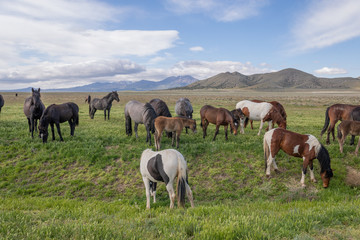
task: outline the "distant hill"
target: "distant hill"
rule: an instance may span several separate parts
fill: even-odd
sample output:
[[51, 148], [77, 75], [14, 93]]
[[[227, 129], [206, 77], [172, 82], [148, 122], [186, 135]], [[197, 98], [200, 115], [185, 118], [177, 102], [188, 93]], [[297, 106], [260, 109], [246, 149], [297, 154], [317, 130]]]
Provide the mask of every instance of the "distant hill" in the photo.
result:
[[262, 74], [256, 74], [247, 76], [237, 72], [229, 73], [231, 72], [221, 73], [210, 78], [193, 83], [180, 89], [199, 89], [214, 88], [218, 89], [235, 88], [243, 88], [263, 90], [264, 89], [316, 89], [323, 89], [340, 88], [344, 89], [353, 88], [360, 88], [360, 79], [348, 77], [344, 78], [319, 78], [311, 74], [293, 68], [289, 68], [280, 71]]
[[[192, 77], [188, 75], [183, 76], [175, 76], [169, 77], [161, 81], [156, 82], [154, 81], [143, 80], [135, 82], [129, 81], [124, 81], [109, 83], [100, 83], [98, 82], [87, 85], [70, 88], [54, 89], [41, 89], [42, 92], [103, 92], [116, 91], [114, 90], [121, 91], [127, 91], [125, 90], [134, 91], [138, 91], [161, 90], [166, 89], [186, 86], [199, 80]], [[8, 90], [10, 91], [23, 92], [27, 92], [31, 91], [31, 87], [27, 88], [12, 90]]]

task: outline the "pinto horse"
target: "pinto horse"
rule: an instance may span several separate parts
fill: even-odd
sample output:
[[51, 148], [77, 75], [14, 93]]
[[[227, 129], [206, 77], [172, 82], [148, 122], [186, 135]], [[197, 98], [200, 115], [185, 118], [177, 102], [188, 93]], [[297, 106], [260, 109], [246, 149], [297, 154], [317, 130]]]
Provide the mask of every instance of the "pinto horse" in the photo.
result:
[[170, 198], [170, 208], [174, 208], [174, 202], [176, 195], [172, 184], [177, 176], [177, 195], [178, 207], [185, 207], [185, 195], [186, 193], [192, 207], [194, 207], [192, 192], [188, 183], [187, 164], [182, 154], [174, 149], [169, 149], [161, 151], [155, 152], [150, 149], [145, 149], [142, 154], [140, 161], [140, 171], [144, 182], [146, 195], [146, 208], [150, 210], [150, 196], [154, 196], [154, 204], [156, 201], [156, 190], [157, 182], [164, 182]]
[[275, 171], [279, 171], [274, 158], [281, 148], [286, 153], [291, 156], [303, 158], [302, 176], [301, 181], [302, 187], [305, 187], [305, 176], [308, 165], [310, 169], [310, 177], [312, 182], [316, 182], [313, 171], [313, 159], [318, 158], [321, 168], [320, 174], [323, 182], [323, 187], [326, 188], [329, 186], [329, 182], [333, 174], [330, 164], [330, 157], [326, 148], [312, 135], [304, 135], [281, 128], [276, 128], [265, 133], [263, 143], [266, 175], [269, 177], [271, 164], [273, 164]]
[[119, 99], [117, 91], [112, 91], [112, 92], [108, 94], [102, 98], [101, 99], [97, 98], [91, 99], [91, 98], [90, 94], [86, 99], [85, 102], [88, 102], [89, 106], [89, 114], [91, 119], [95, 118], [94, 117], [95, 112], [98, 110], [104, 110], [104, 118], [106, 121], [106, 110], [107, 112], [107, 116], [109, 121], [110, 112], [112, 105], [113, 100], [115, 100], [119, 103]]
[[216, 125], [216, 129], [215, 134], [213, 138], [213, 142], [216, 138], [217, 134], [218, 134], [220, 125], [224, 126], [225, 134], [225, 139], [228, 140], [228, 136], [227, 131], [229, 123], [234, 135], [238, 134], [237, 133], [237, 127], [234, 122], [234, 118], [230, 111], [224, 108], [216, 108], [212, 106], [208, 105], [206, 105], [201, 108], [200, 112], [201, 120], [201, 124], [203, 131], [203, 137], [204, 139], [207, 135], [206, 131], [209, 124], [210, 123], [214, 124]]
[[26, 99], [24, 103], [23, 109], [24, 113], [27, 118], [29, 127], [29, 131], [31, 132], [31, 137], [33, 138], [34, 129], [36, 132], [37, 130], [37, 120], [40, 119], [45, 109], [45, 105], [42, 102], [40, 98], [41, 97], [40, 93], [40, 89], [39, 87], [36, 91], [33, 87], [32, 89], [32, 96], [27, 98]]
[[190, 119], [183, 117], [170, 117], [158, 116], [155, 120], [154, 124], [156, 130], [154, 136], [155, 144], [157, 152], [159, 150], [160, 150], [162, 132], [165, 130], [167, 132], [172, 133], [172, 146], [174, 146], [174, 141], [176, 137], [176, 147], [179, 148], [180, 135], [184, 127], [189, 127], [195, 134], [196, 130], [196, 121], [192, 119]]
[[[268, 102], [268, 103], [272, 104], [285, 120], [287, 120], [287, 115], [285, 109], [282, 104], [281, 104], [277, 101], [272, 101]], [[255, 99], [250, 101], [260, 103], [262, 102], [264, 102], [266, 101], [256, 100]], [[253, 128], [253, 120], [250, 120], [251, 128], [252, 130]], [[272, 128], [274, 128], [274, 122], [276, 121], [273, 121], [272, 124]], [[269, 128], [265, 129], [268, 130], [268, 129]]]
[[60, 128], [60, 123], [68, 121], [70, 128], [70, 136], [74, 136], [75, 126], [79, 124], [79, 117], [78, 115], [79, 109], [78, 105], [72, 102], [68, 102], [60, 105], [53, 104], [47, 107], [40, 119], [39, 126], [39, 132], [44, 144], [47, 142], [48, 134], [48, 126], [50, 123], [52, 134], [52, 140], [55, 140], [54, 128], [54, 124], [56, 125], [59, 136], [61, 141], [63, 141]]
[[[351, 114], [353, 110], [357, 107], [359, 107], [358, 105], [340, 104], [335, 104], [329, 107], [328, 107], [325, 113], [325, 121], [324, 126], [321, 132], [321, 137], [325, 132], [327, 129], [327, 136], [326, 143], [330, 145], [330, 132], [332, 133], [333, 141], [335, 141], [334, 130], [335, 128], [335, 124], [340, 120], [352, 120], [352, 116]], [[352, 139], [352, 144], [354, 141], [352, 137]]]
[[265, 102], [257, 103], [252, 101], [246, 100], [242, 100], [244, 101], [241, 101], [236, 104], [236, 108], [240, 108], [247, 118], [245, 121], [245, 127], [246, 127], [248, 120], [254, 120], [261, 121], [258, 134], [256, 135], [260, 135], [263, 127], [264, 122], [267, 121], [268, 123], [269, 129], [272, 129], [272, 124], [273, 122], [277, 123], [279, 127], [286, 129], [286, 121], [284, 118], [277, 109], [271, 103]]
[[[354, 121], [344, 120], [338, 125], [337, 130], [337, 136], [341, 153], [343, 153], [343, 147], [345, 140], [346, 136], [349, 134], [353, 135], [351, 136], [356, 136], [360, 135], [360, 122], [358, 121]], [[360, 139], [355, 150], [355, 155], [358, 156], [358, 152], [360, 145]]]
[[[235, 109], [231, 111], [230, 111], [233, 116], [234, 122], [235, 125], [236, 125], [236, 126], [237, 130], [239, 125], [241, 126], [241, 133], [244, 134], [244, 124], [246, 117], [242, 111], [240, 110], [242, 109]], [[238, 123], [236, 124], [235, 124], [235, 123]]]

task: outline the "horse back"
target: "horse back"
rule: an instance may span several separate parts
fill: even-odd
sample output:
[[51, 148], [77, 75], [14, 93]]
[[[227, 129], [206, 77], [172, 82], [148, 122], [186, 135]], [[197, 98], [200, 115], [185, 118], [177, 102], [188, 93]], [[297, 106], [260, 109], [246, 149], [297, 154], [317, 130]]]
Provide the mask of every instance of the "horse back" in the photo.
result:
[[330, 119], [339, 120], [350, 120], [352, 119], [351, 114], [353, 110], [357, 107], [359, 107], [358, 105], [342, 104], [335, 104], [329, 107], [329, 109], [328, 114]]

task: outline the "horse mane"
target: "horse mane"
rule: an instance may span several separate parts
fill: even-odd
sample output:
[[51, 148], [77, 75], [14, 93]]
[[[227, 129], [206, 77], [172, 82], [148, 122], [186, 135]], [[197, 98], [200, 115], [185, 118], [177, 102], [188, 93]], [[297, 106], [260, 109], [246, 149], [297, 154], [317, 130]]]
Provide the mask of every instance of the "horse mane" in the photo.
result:
[[145, 110], [144, 109], [144, 113], [146, 120], [147, 121], [153, 121], [157, 116], [157, 115], [154, 109], [151, 104], [147, 102], [144, 106]]
[[106, 98], [106, 99], [110, 97], [110, 95], [114, 92], [112, 92], [108, 93], [105, 97], [104, 95], [103, 99]]
[[326, 170], [326, 177], [330, 178], [334, 175], [333, 174], [330, 164], [330, 157], [327, 149], [321, 144], [321, 147], [317, 155], [317, 160], [318, 158], [321, 168], [321, 173], [325, 172]]
[[172, 117], [171, 113], [170, 112], [168, 107], [165, 102], [160, 99], [152, 99], [150, 102], [150, 103], [154, 109], [157, 115], [160, 116]]

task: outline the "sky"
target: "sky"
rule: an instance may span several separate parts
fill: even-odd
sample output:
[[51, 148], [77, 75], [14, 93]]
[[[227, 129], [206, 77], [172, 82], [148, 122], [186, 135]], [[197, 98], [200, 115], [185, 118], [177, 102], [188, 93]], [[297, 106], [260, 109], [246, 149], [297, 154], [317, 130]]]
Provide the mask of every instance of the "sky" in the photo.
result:
[[295, 68], [319, 77], [360, 77], [360, 1], [354, 0], [165, 0], [0, 0], [0, 90], [16, 89], [30, 87], [48, 89], [73, 87], [99, 82], [137, 81], [142, 80], [159, 81], [171, 76], [190, 75], [200, 80], [225, 72], [238, 72], [247, 75], [277, 71], [287, 68]]

